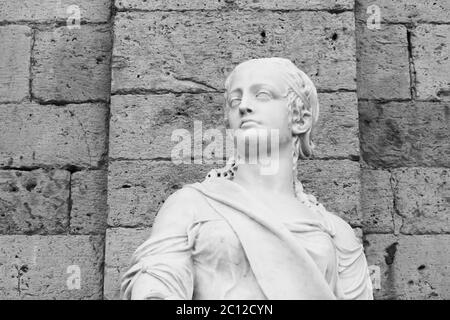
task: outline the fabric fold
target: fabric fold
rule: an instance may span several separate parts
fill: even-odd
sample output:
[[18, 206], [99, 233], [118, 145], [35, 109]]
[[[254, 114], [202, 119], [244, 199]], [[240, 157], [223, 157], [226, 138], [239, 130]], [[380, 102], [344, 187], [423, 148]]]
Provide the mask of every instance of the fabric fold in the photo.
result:
[[186, 186], [197, 190], [206, 196], [208, 203], [228, 222], [239, 238], [258, 282], [262, 290], [269, 299], [297, 299], [301, 300], [308, 299], [320, 300], [337, 299], [313, 260], [286, 227], [271, 215], [264, 206], [258, 203], [256, 199], [249, 201], [252, 197], [245, 189], [232, 181], [220, 179], [211, 179], [206, 182], [190, 184]]

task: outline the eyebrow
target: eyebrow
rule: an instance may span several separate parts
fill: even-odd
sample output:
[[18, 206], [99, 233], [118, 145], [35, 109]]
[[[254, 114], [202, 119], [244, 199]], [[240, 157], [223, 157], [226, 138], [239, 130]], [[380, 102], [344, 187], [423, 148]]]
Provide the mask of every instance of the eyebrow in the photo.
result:
[[[266, 87], [271, 90], [275, 92], [278, 92], [278, 89], [275, 87], [269, 84], [263, 83], [258, 83], [254, 84], [249, 88], [253, 90], [255, 88], [262, 87]], [[231, 91], [230, 90], [230, 94], [232, 94], [236, 92], [236, 91], [240, 91], [241, 93], [242, 89], [241, 88], [237, 88]]]

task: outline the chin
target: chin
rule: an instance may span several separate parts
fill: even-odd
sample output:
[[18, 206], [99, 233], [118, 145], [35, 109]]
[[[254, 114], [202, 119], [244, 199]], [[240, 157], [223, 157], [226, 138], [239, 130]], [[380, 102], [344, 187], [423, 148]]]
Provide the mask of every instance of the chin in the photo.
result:
[[269, 153], [271, 149], [274, 149], [275, 145], [279, 145], [279, 138], [278, 134], [279, 130], [265, 127], [261, 126], [252, 126], [252, 127], [236, 130], [235, 134], [238, 151], [241, 155], [250, 153], [255, 154], [256, 150], [263, 148]]

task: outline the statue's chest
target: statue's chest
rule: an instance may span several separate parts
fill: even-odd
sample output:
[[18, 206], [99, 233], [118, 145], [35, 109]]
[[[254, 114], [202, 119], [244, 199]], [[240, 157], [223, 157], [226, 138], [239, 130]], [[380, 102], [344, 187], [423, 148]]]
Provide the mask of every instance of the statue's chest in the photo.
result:
[[228, 223], [222, 219], [215, 219], [202, 222], [199, 228], [195, 239], [193, 256], [196, 261], [206, 261], [215, 264], [219, 268], [230, 266], [242, 265], [246, 263], [246, 257], [238, 237]]
[[[228, 222], [219, 218], [201, 222], [194, 240], [193, 255], [194, 261], [199, 267], [207, 265], [210, 269], [223, 272], [236, 273], [244, 275], [250, 272], [248, 260], [243, 247], [239, 238]], [[319, 228], [312, 227], [309, 225], [302, 229], [302, 226], [295, 231], [293, 230], [298, 227], [294, 225], [292, 234], [317, 263], [321, 270], [325, 272], [328, 268], [329, 264], [334, 264], [334, 246], [328, 234]], [[260, 243], [261, 250], [261, 254], [264, 254], [265, 243]], [[261, 239], [255, 239], [256, 244]]]

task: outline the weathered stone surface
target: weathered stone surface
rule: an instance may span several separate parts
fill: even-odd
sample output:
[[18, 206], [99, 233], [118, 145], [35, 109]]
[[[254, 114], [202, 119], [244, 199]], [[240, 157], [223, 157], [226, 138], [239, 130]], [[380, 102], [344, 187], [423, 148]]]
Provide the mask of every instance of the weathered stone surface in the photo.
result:
[[0, 102], [18, 102], [29, 96], [29, 82], [30, 72], [29, 74], [32, 30], [28, 27], [24, 26], [1, 26], [0, 29], [0, 79]]
[[362, 169], [361, 174], [361, 208], [363, 220], [362, 222], [364, 233], [389, 233], [394, 232], [394, 222], [397, 222], [395, 217], [393, 191], [390, 182], [391, 174], [387, 171], [378, 170]]
[[[171, 158], [172, 149], [178, 144], [178, 140], [170, 141], [173, 131], [179, 129], [185, 129], [190, 132], [192, 139], [191, 147], [193, 146], [194, 130], [194, 121], [201, 121], [202, 135], [209, 129], [218, 129], [224, 135], [224, 101], [223, 94], [214, 93], [197, 95], [189, 94], [176, 95], [172, 94], [162, 95], [135, 95], [113, 96], [111, 100], [110, 145], [109, 154], [111, 158], [143, 159], [160, 158]], [[203, 148], [210, 143], [205, 141]]]
[[[415, 70], [416, 72], [416, 90], [418, 99], [433, 99], [450, 100], [450, 25], [421, 25], [413, 29], [411, 41], [412, 41], [412, 50]], [[449, 8], [450, 10], [450, 2], [447, 2]]]
[[365, 253], [367, 260], [368, 266], [378, 266], [380, 269], [380, 285], [381, 289], [374, 289], [373, 291], [375, 300], [386, 300], [395, 299], [397, 296], [396, 291], [395, 276], [392, 265], [396, 256], [398, 244], [398, 238], [392, 234], [364, 234], [364, 241]]
[[374, 290], [375, 299], [449, 299], [450, 295], [450, 272], [448, 267], [450, 263], [450, 248], [448, 245], [450, 242], [450, 235], [399, 236], [374, 234], [365, 236], [366, 254], [369, 265], [376, 265], [380, 267], [381, 271], [381, 290]]
[[80, 102], [97, 99], [108, 100], [110, 89], [110, 72], [111, 38], [109, 26], [94, 26], [84, 25], [79, 29], [72, 29], [61, 27], [51, 31], [37, 31], [34, 50], [33, 80], [32, 84], [33, 95], [38, 99], [45, 101], [69, 101]]
[[398, 212], [403, 217], [403, 223], [400, 232], [407, 234], [447, 233], [450, 233], [450, 174], [449, 169], [427, 168], [404, 168], [393, 170], [396, 205]]
[[381, 29], [368, 29], [366, 25], [360, 23], [356, 25], [357, 52], [358, 54], [357, 73], [358, 77], [358, 97], [366, 99], [407, 99], [411, 98], [407, 31], [405, 26], [401, 25], [383, 25]]
[[371, 12], [367, 13], [367, 8], [372, 5], [378, 6], [380, 13], [380, 18], [383, 23], [398, 22], [404, 23], [437, 22], [450, 22], [450, 2], [446, 0], [379, 0], [375, 1], [371, 0], [357, 0], [355, 6], [356, 16], [358, 20], [366, 21], [372, 13]]
[[[206, 139], [203, 143], [203, 151], [209, 144], [211, 139], [207, 138], [206, 129], [216, 129], [220, 131], [223, 143], [223, 155], [226, 155], [226, 136], [224, 122], [224, 100], [222, 94], [212, 93], [207, 93], [199, 95], [187, 94], [176, 95], [172, 94], [162, 95], [117, 95], [112, 97], [111, 109], [110, 138], [110, 158], [138, 159], [171, 158], [172, 149], [180, 142], [177, 140], [171, 141], [172, 132], [178, 129], [187, 129], [191, 135], [192, 147], [194, 143], [194, 121], [201, 121], [201, 135]], [[319, 93], [320, 111], [319, 122], [313, 138], [316, 144], [315, 158], [330, 157], [350, 157], [359, 155], [358, 123], [357, 116], [356, 97], [354, 93]]]
[[294, 0], [282, 1], [260, 0], [262, 1], [246, 0], [220, 1], [197, 0], [193, 1], [181, 0], [156, 0], [151, 1], [133, 0], [116, 0], [115, 5], [118, 10], [208, 10], [232, 8], [233, 9], [264, 9], [305, 10], [349, 10], [353, 9], [354, 1], [348, 0], [314, 0], [298, 1]]
[[90, 171], [82, 171], [73, 173], [71, 179], [71, 195], [72, 205], [70, 215], [70, 232], [74, 234], [103, 234], [106, 229], [107, 214], [108, 210], [107, 205], [107, 171], [95, 170]]
[[174, 12], [121, 12], [116, 15], [114, 35], [112, 92], [119, 93], [143, 90], [185, 92], [199, 92], [223, 90], [224, 79], [235, 65], [250, 58], [273, 56], [282, 56], [290, 59], [311, 77], [319, 89], [335, 90], [340, 89], [355, 89], [355, 77], [356, 73], [353, 12], [334, 14], [326, 12], [274, 12], [252, 11], [194, 11]]
[[203, 181], [209, 171], [213, 168], [218, 168], [215, 165], [185, 164], [176, 165], [168, 161], [113, 161], [109, 167], [108, 194], [108, 202], [110, 210], [108, 217], [108, 225], [113, 226], [151, 226], [155, 216], [159, 209], [166, 199], [170, 195], [185, 184], [196, 182]]
[[400, 167], [423, 166], [450, 167], [450, 107], [448, 103], [420, 102], [395, 102], [385, 103], [365, 102], [361, 101], [359, 105], [359, 111], [361, 150], [363, 158], [368, 164], [378, 167]]
[[0, 166], [10, 166], [14, 167], [27, 166], [62, 166], [71, 165], [87, 167], [97, 167], [102, 157], [106, 152], [106, 133], [108, 113], [108, 108], [103, 104], [82, 104], [61, 106], [41, 105], [33, 103], [26, 103], [18, 105], [0, 105], [0, 137]]
[[107, 22], [110, 15], [111, 0], [79, 0], [75, 1], [69, 0], [23, 0], [19, 1], [9, 0], [0, 0], [0, 22], [15, 22], [19, 21], [42, 22], [49, 22], [67, 20], [73, 14], [69, 7], [76, 4], [80, 10], [80, 14], [81, 22]]
[[[31, 236], [9, 235], [0, 237], [0, 287], [0, 299], [102, 299], [104, 236], [69, 236], [65, 235], [45, 236]], [[76, 278], [80, 279], [79, 290], [77, 287]], [[80, 270], [79, 274], [73, 273]]]
[[316, 126], [317, 128], [314, 132], [312, 138], [316, 146], [314, 153], [314, 158], [350, 157], [349, 158], [359, 157], [359, 146], [357, 98], [355, 93], [321, 93], [318, 95], [320, 107], [319, 121]]
[[142, 229], [114, 228], [107, 230], [106, 237], [105, 266], [104, 293], [104, 299], [112, 300], [116, 300], [120, 298], [120, 290], [121, 278], [130, 265], [132, 255], [139, 245], [143, 243], [150, 235], [150, 228]]
[[46, 171], [42, 169], [31, 171], [18, 171], [14, 170], [0, 171], [0, 234], [56, 234], [68, 231], [69, 213], [69, 190], [70, 172], [62, 170], [56, 170]]
[[298, 177], [304, 186], [305, 192], [313, 194], [325, 207], [328, 210], [335, 213], [355, 227], [361, 227], [360, 196], [360, 171], [359, 162], [347, 160], [304, 160], [298, 162]]

